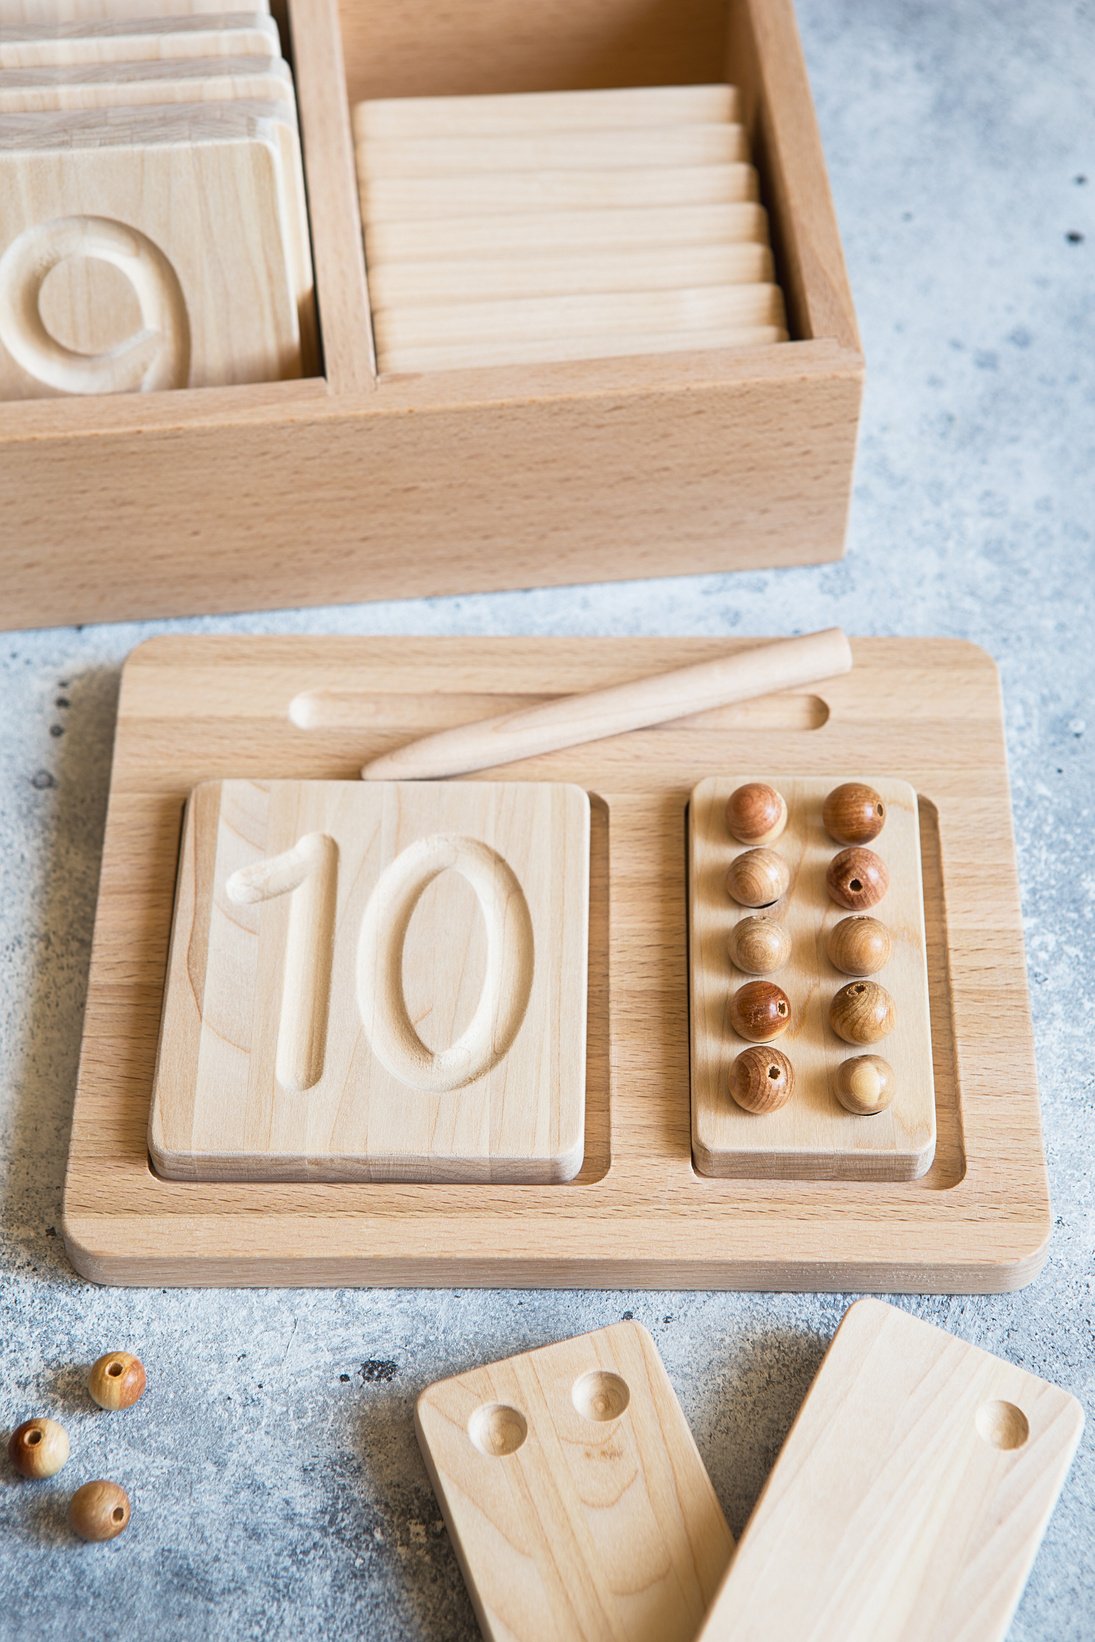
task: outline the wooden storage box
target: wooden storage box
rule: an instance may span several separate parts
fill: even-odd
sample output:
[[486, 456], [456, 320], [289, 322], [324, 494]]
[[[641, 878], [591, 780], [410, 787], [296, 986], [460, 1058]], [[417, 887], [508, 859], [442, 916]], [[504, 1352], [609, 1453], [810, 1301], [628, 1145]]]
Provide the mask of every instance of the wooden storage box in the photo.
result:
[[[321, 378], [260, 386], [0, 404], [0, 570], [4, 627], [256, 608], [822, 561], [842, 553], [864, 367], [791, 0], [461, 0], [286, 0], [307, 178], [323, 362]], [[365, 97], [709, 81], [726, 77], [739, 86], [794, 340], [769, 347], [379, 378], [375, 369], [350, 124], [350, 105]]]

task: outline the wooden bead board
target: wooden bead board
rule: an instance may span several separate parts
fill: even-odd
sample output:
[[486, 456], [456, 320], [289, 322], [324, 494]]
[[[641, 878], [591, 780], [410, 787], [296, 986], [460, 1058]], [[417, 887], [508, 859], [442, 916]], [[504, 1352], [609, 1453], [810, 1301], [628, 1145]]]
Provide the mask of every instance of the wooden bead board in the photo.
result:
[[654, 1342], [641, 1324], [625, 1321], [581, 1337], [534, 1350], [430, 1385], [417, 1401], [418, 1440], [485, 1638], [497, 1642], [692, 1642], [718, 1588], [734, 1546], [712, 1486]]
[[[541, 1186], [186, 1182], [162, 1180], [150, 1170], [146, 1141], [184, 801], [202, 779], [353, 779], [366, 759], [421, 734], [561, 694], [600, 687], [744, 648], [750, 640], [162, 637], [136, 650], [123, 678], [64, 1212], [66, 1248], [80, 1273], [94, 1280], [142, 1284], [611, 1286], [945, 1292], [1011, 1290], [1031, 1280], [1043, 1264], [1050, 1229], [997, 672], [982, 650], [953, 640], [858, 640], [853, 671], [814, 690], [793, 692], [507, 766], [493, 778], [571, 781], [591, 793], [590, 950], [585, 1160], [573, 1183]], [[819, 778], [854, 770], [890, 772], [919, 793], [937, 1124], [936, 1159], [920, 1180], [900, 1183], [705, 1179], [692, 1168], [687, 1023], [686, 804], [699, 780], [734, 770], [784, 769]]]
[[[859, 1049], [842, 1042], [828, 1023], [830, 999], [850, 978], [831, 964], [824, 948], [829, 930], [850, 913], [830, 899], [824, 878], [829, 863], [841, 848], [826, 833], [820, 812], [827, 792], [854, 774], [846, 771], [820, 779], [798, 779], [767, 770], [704, 781], [692, 794], [689, 807], [690, 1019], [693, 1153], [697, 1169], [704, 1175], [881, 1180], [917, 1179], [930, 1166], [935, 1146], [935, 1103], [916, 793], [908, 783], [857, 772], [884, 798], [887, 814], [884, 829], [870, 847], [889, 867], [889, 887], [883, 900], [869, 911], [887, 927], [895, 945], [890, 960], [875, 977], [894, 998], [896, 1022], [893, 1032], [879, 1042]], [[737, 786], [756, 779], [771, 783], [783, 796], [790, 812], [785, 830], [770, 846], [791, 868], [791, 886], [772, 914], [792, 935], [789, 965], [765, 977], [783, 988], [792, 1005], [791, 1026], [771, 1043], [791, 1060], [796, 1075], [793, 1096], [780, 1110], [762, 1115], [744, 1111], [728, 1094], [728, 1073], [735, 1056], [748, 1047], [726, 1021], [729, 998], [752, 978], [733, 965], [726, 946], [732, 927], [754, 909], [738, 906], [726, 892], [726, 874], [731, 861], [747, 849], [726, 830], [726, 801]], [[863, 1053], [881, 1054], [894, 1068], [898, 1093], [887, 1110], [867, 1117], [846, 1112], [835, 1094], [835, 1074], [845, 1060]]]

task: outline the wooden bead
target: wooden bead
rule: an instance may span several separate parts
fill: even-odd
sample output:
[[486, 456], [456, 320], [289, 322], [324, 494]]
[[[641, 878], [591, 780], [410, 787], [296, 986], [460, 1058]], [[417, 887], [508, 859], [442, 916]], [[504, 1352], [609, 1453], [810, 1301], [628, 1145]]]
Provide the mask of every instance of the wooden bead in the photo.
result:
[[830, 836], [838, 843], [846, 845], [862, 845], [870, 842], [880, 834], [885, 823], [886, 811], [884, 803], [879, 794], [870, 786], [857, 782], [847, 782], [833, 789], [825, 799], [823, 807], [823, 822]]
[[771, 973], [781, 968], [788, 962], [791, 952], [791, 937], [785, 925], [765, 915], [752, 915], [741, 920], [731, 931], [729, 941], [729, 954], [733, 963], [745, 973], [759, 975]]
[[12, 1432], [8, 1444], [8, 1453], [12, 1464], [22, 1476], [34, 1479], [51, 1477], [61, 1469], [69, 1458], [70, 1446], [67, 1432], [59, 1423], [47, 1417], [37, 1417], [25, 1421]]
[[838, 1067], [836, 1078], [836, 1094], [842, 1106], [855, 1115], [869, 1115], [883, 1111], [891, 1104], [895, 1093], [895, 1081], [892, 1068], [887, 1061], [877, 1055], [863, 1055], [847, 1060]]
[[96, 1361], [89, 1372], [88, 1388], [94, 1401], [103, 1409], [118, 1410], [130, 1407], [138, 1401], [146, 1387], [146, 1375], [143, 1365], [137, 1357], [123, 1350], [105, 1354]]
[[867, 980], [855, 980], [842, 987], [835, 995], [830, 1006], [830, 1023], [835, 1033], [846, 1042], [857, 1045], [865, 1045], [877, 1041], [891, 1032], [895, 1023], [895, 1007], [892, 997], [885, 988], [875, 982]]
[[733, 1030], [748, 1041], [765, 1043], [785, 1032], [791, 1021], [791, 1004], [786, 994], [777, 984], [767, 981], [753, 981], [745, 984], [734, 993], [730, 1001], [729, 1018]]
[[884, 924], [871, 916], [853, 916], [842, 919], [830, 931], [827, 945], [832, 965], [846, 975], [867, 976], [879, 971], [890, 959], [893, 945], [890, 933]]
[[729, 1092], [736, 1104], [749, 1113], [764, 1114], [778, 1111], [793, 1095], [795, 1078], [793, 1064], [781, 1051], [757, 1046], [746, 1050], [737, 1056], [730, 1069]]
[[751, 782], [738, 787], [728, 799], [726, 812], [728, 829], [733, 837], [746, 844], [755, 845], [769, 843], [778, 838], [786, 826], [788, 815], [787, 805], [782, 795], [775, 789], [763, 782]]
[[119, 1484], [106, 1480], [95, 1480], [82, 1485], [73, 1495], [69, 1505], [68, 1520], [72, 1531], [87, 1542], [101, 1542], [113, 1539], [123, 1532], [130, 1520], [131, 1508], [127, 1493]]
[[735, 858], [728, 869], [726, 883], [729, 894], [741, 905], [758, 908], [772, 905], [786, 893], [790, 882], [790, 870], [785, 860], [775, 851], [765, 848], [749, 849]]
[[861, 847], [852, 847], [844, 850], [834, 857], [828, 868], [826, 880], [830, 895], [837, 904], [851, 911], [865, 911], [882, 900], [889, 886], [888, 869], [880, 857], [871, 850]]

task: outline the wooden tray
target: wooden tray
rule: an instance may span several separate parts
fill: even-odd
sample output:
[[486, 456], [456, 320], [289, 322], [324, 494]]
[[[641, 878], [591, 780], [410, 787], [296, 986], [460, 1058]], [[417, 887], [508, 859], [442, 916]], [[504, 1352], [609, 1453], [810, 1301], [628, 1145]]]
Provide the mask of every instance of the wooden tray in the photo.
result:
[[[299, 110], [322, 349], [322, 374], [309, 380], [224, 388], [0, 404], [1, 627], [19, 627], [432, 594], [831, 560], [843, 553], [864, 364], [791, 0], [555, 0], [550, 6], [510, 0], [286, 0]], [[384, 376], [376, 373], [349, 109], [362, 98], [724, 80], [738, 84], [794, 340], [779, 345], [573, 363]]]
[[[508, 766], [496, 775], [578, 782], [593, 796], [586, 1154], [574, 1182], [544, 1186], [200, 1183], [160, 1180], [150, 1169], [146, 1140], [184, 797], [199, 780], [220, 777], [354, 778], [364, 759], [417, 735], [565, 691], [579, 691], [725, 653], [728, 640], [228, 638], [159, 638], [135, 651], [124, 672], [64, 1213], [65, 1244], [80, 1274], [99, 1281], [146, 1284], [617, 1286], [906, 1291], [1008, 1291], [1034, 1278], [1045, 1257], [1050, 1223], [1025, 975], [998, 681], [992, 661], [976, 647], [947, 639], [858, 641], [854, 671], [814, 692], [794, 692]], [[698, 780], [734, 769], [793, 770], [805, 776], [860, 768], [909, 780], [919, 793], [938, 1132], [935, 1163], [919, 1180], [902, 1183], [707, 1179], [694, 1172], [690, 1149], [684, 807]]]

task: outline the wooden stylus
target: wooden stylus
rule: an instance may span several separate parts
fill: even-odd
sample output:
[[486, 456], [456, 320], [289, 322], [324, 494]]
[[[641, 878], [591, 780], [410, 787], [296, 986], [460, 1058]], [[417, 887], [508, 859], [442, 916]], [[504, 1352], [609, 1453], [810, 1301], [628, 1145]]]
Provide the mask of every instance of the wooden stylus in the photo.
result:
[[852, 663], [851, 649], [842, 629], [834, 628], [803, 636], [770, 642], [720, 658], [579, 695], [566, 696], [424, 737], [367, 762], [361, 776], [368, 780], [434, 779], [476, 771], [626, 732], [785, 689], [806, 685], [850, 670]]

